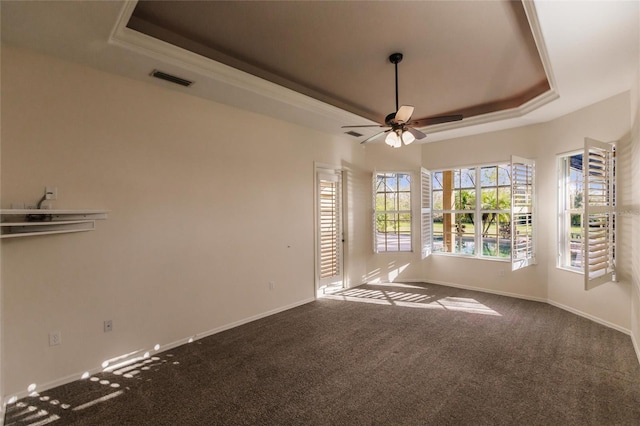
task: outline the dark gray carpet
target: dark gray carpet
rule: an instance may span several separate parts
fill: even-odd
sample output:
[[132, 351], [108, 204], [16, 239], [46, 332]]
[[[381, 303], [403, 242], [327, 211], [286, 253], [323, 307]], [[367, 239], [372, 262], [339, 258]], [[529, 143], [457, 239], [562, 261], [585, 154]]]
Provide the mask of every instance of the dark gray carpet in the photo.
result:
[[8, 407], [5, 424], [127, 425], [640, 425], [640, 365], [627, 335], [546, 304], [429, 284], [402, 286], [390, 284], [362, 286], [165, 352], [116, 373], [105, 373], [26, 398]]

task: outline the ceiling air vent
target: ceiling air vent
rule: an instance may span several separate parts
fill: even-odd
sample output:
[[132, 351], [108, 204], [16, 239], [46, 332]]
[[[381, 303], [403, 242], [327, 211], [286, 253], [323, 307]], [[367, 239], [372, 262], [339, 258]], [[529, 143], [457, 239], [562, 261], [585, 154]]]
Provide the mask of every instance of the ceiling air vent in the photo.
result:
[[186, 87], [192, 86], [193, 82], [179, 77], [162, 72], [154, 69], [150, 75], [157, 78]]
[[347, 134], [354, 137], [360, 137], [364, 135], [354, 131], [347, 131], [349, 132], [344, 132]]

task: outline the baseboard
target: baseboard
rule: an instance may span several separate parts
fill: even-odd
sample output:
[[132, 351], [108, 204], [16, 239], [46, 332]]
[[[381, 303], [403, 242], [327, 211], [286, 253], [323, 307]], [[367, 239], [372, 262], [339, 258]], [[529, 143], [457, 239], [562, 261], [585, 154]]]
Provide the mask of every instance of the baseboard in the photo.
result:
[[[300, 301], [240, 320], [172, 342], [164, 345], [156, 350], [151, 348], [146, 351], [143, 349], [131, 354], [130, 359], [142, 353], [157, 354], [177, 347], [248, 323], [315, 301], [315, 298], [309, 298]], [[27, 390], [1, 397], [3, 402], [0, 408], [2, 415], [0, 419], [0, 426], [2, 425], [6, 405], [28, 396], [36, 396], [40, 393], [78, 380], [92, 376], [105, 370], [102, 366], [96, 368], [84, 371], [80, 373], [75, 373], [46, 383], [38, 384], [38, 388], [32, 391]], [[120, 361], [127, 361], [125, 359]]]
[[548, 299], [514, 293], [496, 290], [460, 284], [434, 280], [424, 281], [426, 280], [421, 280], [420, 282], [440, 285], [469, 290], [492, 294], [527, 300], [546, 303]]
[[631, 334], [631, 338], [634, 349], [639, 362], [640, 364], [640, 346], [639, 346], [637, 341], [634, 336], [632, 332]]
[[616, 330], [628, 335], [632, 335], [630, 330], [604, 320], [600, 318], [568, 306], [562, 304], [551, 300], [547, 300], [547, 303], [551, 305], [575, 314], [583, 317], [605, 326]]
[[[420, 282], [440, 285], [469, 290], [493, 294], [516, 298], [539, 302], [546, 303], [590, 320], [629, 335], [633, 338], [632, 334], [630, 330], [604, 320], [600, 318], [571, 307], [558, 303], [549, 299], [496, 290], [448, 282], [433, 280], [426, 281], [424, 280], [398, 280], [398, 282]], [[640, 363], [640, 349], [634, 341], [634, 347]]]
[[[632, 328], [631, 337], [633, 346], [637, 357], [640, 364], [640, 346], [633, 332], [633, 321], [635, 321], [638, 316], [634, 309], [634, 301], [636, 307], [640, 310], [640, 281], [633, 280], [631, 285], [634, 286], [631, 293], [633, 298], [634, 293], [636, 300], [631, 302], [632, 307], [631, 311], [632, 323]], [[636, 328], [640, 328], [640, 324], [636, 324]], [[636, 333], [640, 332], [640, 330], [636, 330]]]
[[[307, 304], [316, 300], [314, 296], [311, 298], [305, 299], [286, 306], [277, 308], [272, 310], [225, 325], [208, 331], [203, 332], [193, 336], [194, 340], [200, 339], [206, 337], [255, 321], [278, 313], [282, 312]], [[175, 345], [178, 346], [182, 344], [182, 343]]]

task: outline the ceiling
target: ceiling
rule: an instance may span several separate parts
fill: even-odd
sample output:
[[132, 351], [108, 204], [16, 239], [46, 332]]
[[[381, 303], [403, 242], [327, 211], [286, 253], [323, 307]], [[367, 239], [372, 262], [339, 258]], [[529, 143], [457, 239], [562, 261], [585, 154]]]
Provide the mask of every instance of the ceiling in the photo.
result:
[[[376, 2], [255, 2], [187, 1], [95, 2], [33, 1], [2, 3], [2, 41], [180, 91], [338, 135], [344, 134], [343, 125], [380, 123], [388, 113], [395, 111], [394, 67], [387, 59], [392, 52], [402, 52], [405, 58], [399, 65], [399, 103], [415, 106], [414, 118], [462, 112], [464, 121], [429, 127], [427, 142], [546, 121], [629, 89], [636, 78], [639, 12], [637, 2], [468, 1]], [[195, 82], [188, 88], [148, 77], [154, 68]], [[365, 130], [360, 140], [377, 131]]]
[[388, 60], [389, 55], [399, 49], [405, 58], [399, 67], [401, 101], [415, 106], [422, 116], [441, 115], [454, 112], [470, 116], [518, 106], [550, 89], [522, 3], [517, 1], [467, 2], [375, 2], [364, 5], [360, 2], [223, 2], [182, 1], [177, 2], [139, 1], [127, 23], [127, 27], [281, 85], [375, 121], [383, 122], [386, 115], [395, 111], [394, 66]]

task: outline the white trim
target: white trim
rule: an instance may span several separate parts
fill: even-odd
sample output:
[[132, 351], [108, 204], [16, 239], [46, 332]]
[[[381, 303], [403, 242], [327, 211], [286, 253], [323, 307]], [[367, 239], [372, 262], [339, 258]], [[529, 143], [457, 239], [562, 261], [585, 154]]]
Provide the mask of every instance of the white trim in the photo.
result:
[[466, 285], [461, 284], [442, 281], [435, 280], [423, 281], [424, 283], [429, 284], [434, 284], [469, 290], [492, 294], [527, 300], [539, 302], [547, 302], [547, 299], [533, 296], [525, 295], [497, 290], [489, 289]]
[[[416, 203], [417, 192], [416, 187], [416, 172], [411, 170], [407, 171], [397, 170], [380, 170], [374, 169], [372, 177], [372, 213], [371, 217], [372, 223], [372, 228], [371, 228], [373, 244], [373, 252], [375, 255], [415, 253], [416, 243], [416, 217], [420, 215], [420, 200]], [[408, 211], [411, 216], [411, 225], [410, 223], [411, 236], [410, 240], [411, 244], [411, 250], [407, 251], [391, 251], [387, 250], [383, 251], [378, 251], [377, 230], [376, 217], [378, 213], [389, 213], [395, 212], [399, 214], [407, 212], [407, 210], [392, 210], [376, 211], [377, 201], [377, 178], [379, 174], [402, 174], [409, 175], [410, 179], [410, 208]], [[419, 170], [417, 174], [419, 181], [420, 175]]]
[[346, 184], [345, 179], [345, 172], [340, 166], [314, 161], [313, 193], [314, 199], [314, 223], [313, 227], [314, 241], [314, 292], [316, 299], [321, 288], [320, 284], [321, 280], [320, 276], [319, 247], [318, 233], [319, 225], [319, 207], [318, 178], [323, 174], [336, 177], [340, 184], [340, 198], [339, 202], [340, 216], [340, 228], [342, 235], [340, 249], [340, 267], [342, 282], [342, 288], [346, 288], [347, 264], [348, 266], [346, 244], [348, 243], [346, 236], [348, 231], [345, 218], [347, 217], [347, 195], [344, 189]]
[[433, 202], [432, 196], [433, 192], [432, 190], [433, 180], [431, 171], [421, 166], [419, 179], [420, 185], [419, 195], [420, 219], [420, 237], [421, 259], [424, 260], [432, 254], [433, 246], [433, 214], [432, 210]]
[[630, 335], [633, 347], [639, 362], [640, 364], [640, 346], [639, 346], [637, 341], [634, 336], [633, 333], [630, 333]]
[[[525, 295], [497, 290], [483, 288], [436, 280], [403, 279], [396, 281], [391, 281], [391, 283], [411, 282], [414, 283], [420, 282], [426, 284], [433, 284], [475, 291], [492, 294], [515, 298], [545, 303], [579, 316], [586, 318], [597, 323], [631, 336], [634, 343], [634, 347], [640, 363], [640, 348], [634, 340], [630, 330], [592, 315], [579, 310], [545, 298]], [[372, 282], [367, 282], [367, 284], [379, 284]]]
[[[287, 305], [259, 314], [233, 322], [202, 333], [198, 333], [192, 337], [196, 340], [216, 334], [251, 322], [282, 312], [307, 304], [315, 301], [316, 297], [312, 297]], [[170, 346], [169, 348], [173, 348], [185, 343], [191, 338], [190, 337], [177, 342], [174, 346]]]
[[451, 257], [457, 258], [478, 260], [485, 261], [498, 262], [509, 263], [510, 265], [511, 261], [510, 258], [491, 257], [485, 256], [467, 255], [459, 253], [441, 252], [434, 252], [430, 255], [436, 256]]
[[[189, 336], [161, 346], [159, 350], [156, 351], [152, 348], [147, 351], [151, 354], [155, 354], [164, 352], [185, 344], [243, 325], [269, 316], [295, 308], [315, 301], [316, 297], [312, 297], [259, 314], [226, 324], [216, 328]], [[40, 393], [81, 379], [85, 373], [92, 375], [105, 371], [105, 368], [97, 367], [79, 372], [44, 383], [39, 383], [36, 392]], [[6, 411], [6, 405], [9, 400], [21, 399], [30, 395], [32, 393], [26, 390], [9, 395], [3, 395], [2, 398], [3, 403], [0, 410], [3, 416]], [[137, 354], [147, 352], [143, 349], [134, 352]]]
[[631, 335], [631, 331], [628, 329], [617, 325], [607, 321], [595, 316], [576, 309], [562, 304], [551, 300], [546, 301], [551, 305], [575, 314], [583, 317], [605, 326], [616, 330], [628, 335]]
[[535, 4], [533, 0], [523, 0], [523, 5], [537, 49], [549, 84], [552, 91], [556, 92], [556, 96], [559, 97], [557, 93], [557, 83], [551, 65], [551, 61], [542, 32]]
[[474, 126], [523, 117], [529, 113], [559, 98], [559, 94], [553, 89], [550, 90], [525, 103], [518, 107], [500, 111], [474, 116], [458, 121], [419, 128], [424, 132], [431, 134], [457, 129], [465, 127]]
[[277, 100], [291, 106], [311, 112], [332, 120], [344, 122], [361, 122], [365, 124], [378, 124], [368, 119], [305, 95], [245, 72], [213, 60], [131, 29], [126, 26], [137, 4], [137, 0], [125, 1], [109, 39], [109, 43], [151, 58], [210, 78], [216, 81], [233, 86], [264, 97]]
[[[633, 286], [631, 293], [632, 297], [635, 295], [635, 299], [636, 306], [640, 307], [640, 283], [636, 282], [632, 282], [630, 286]], [[640, 342], [637, 341], [633, 332], [631, 332], [631, 336], [632, 342], [636, 355], [638, 357], [638, 361], [640, 364]], [[632, 322], [637, 316], [637, 314], [633, 308], [634, 302], [632, 299], [631, 304], [631, 312]], [[640, 329], [636, 331], [640, 333]], [[635, 279], [631, 281], [636, 281]]]
[[431, 134], [443, 131], [452, 130], [464, 127], [479, 125], [509, 119], [522, 117], [559, 98], [556, 80], [551, 66], [551, 62], [544, 39], [534, 2], [533, 0], [523, 0], [523, 5], [531, 30], [549, 85], [550, 89], [534, 98], [517, 107], [505, 110], [480, 115], [467, 118], [461, 121], [440, 124], [421, 128]]
[[[119, 17], [110, 35], [109, 43], [116, 45], [143, 55], [208, 77], [220, 82], [272, 99], [277, 99], [289, 105], [335, 120], [345, 122], [356, 122], [366, 124], [379, 124], [358, 115], [333, 106], [245, 72], [128, 28], [127, 24], [137, 4], [137, 0], [132, 0], [124, 3]], [[528, 0], [523, 4], [550, 88], [547, 92], [543, 93], [515, 108], [474, 116], [458, 121], [423, 127], [429, 134], [510, 119], [522, 117], [559, 98], [553, 73], [533, 2]]]
[[511, 159], [505, 160], [498, 160], [491, 162], [476, 163], [470, 164], [456, 165], [448, 167], [440, 168], [434, 168], [428, 170], [432, 173], [450, 171], [456, 169], [463, 169], [480, 168], [496, 166], [503, 165], [510, 165]]
[[[585, 290], [590, 290], [602, 284], [616, 280], [615, 255], [615, 231], [613, 227], [615, 221], [616, 183], [616, 178], [614, 157], [616, 142], [608, 143], [585, 137], [584, 144], [584, 153], [582, 157], [583, 188], [583, 221], [582, 225], [584, 234], [583, 253], [584, 283]], [[604, 202], [592, 202], [591, 193], [594, 175], [602, 173], [597, 185], [605, 184], [607, 189]], [[604, 243], [599, 231], [592, 233], [591, 225], [591, 215], [596, 215], [605, 220], [606, 238]], [[597, 255], [595, 260], [592, 256], [592, 241], [595, 241], [596, 247], [604, 246], [606, 255]], [[597, 158], [602, 157], [602, 153], [606, 153], [599, 168], [592, 160], [593, 156]], [[597, 265], [598, 273], [592, 273], [591, 268]], [[598, 225], [597, 229], [601, 231], [602, 227]], [[596, 248], [596, 253], [602, 253]], [[605, 256], [606, 260], [601, 260]]]
[[[537, 244], [537, 207], [536, 203], [537, 199], [536, 184], [536, 162], [534, 160], [512, 155], [510, 164], [511, 180], [510, 212], [511, 242], [511, 249], [510, 254], [512, 271], [536, 264]], [[514, 256], [514, 252], [517, 252], [518, 242], [522, 240], [518, 237], [518, 233], [516, 216], [520, 216], [518, 220], [522, 220], [522, 215], [528, 215], [530, 234], [525, 236], [525, 240], [530, 248], [531, 252], [526, 254], [524, 258], [519, 258]], [[516, 193], [519, 192], [516, 187], [530, 194], [530, 198], [527, 202], [521, 203], [516, 202]], [[522, 181], [517, 178], [516, 168], [519, 166], [525, 166], [525, 182]]]
[[[468, 214], [473, 212], [474, 217], [481, 221], [483, 213], [496, 213], [500, 214], [507, 213], [513, 218], [513, 199], [511, 201], [509, 209], [482, 209], [481, 197], [477, 195], [482, 193], [483, 188], [481, 175], [483, 168], [497, 168], [504, 166], [509, 168], [511, 193], [513, 194], [513, 174], [512, 176], [513, 163], [512, 159], [502, 162], [495, 162], [472, 166], [464, 166], [440, 169], [430, 171], [432, 179], [436, 173], [453, 172], [465, 170], [474, 170], [475, 179], [475, 185], [473, 188], [476, 194], [476, 200], [474, 210], [464, 209], [435, 209], [433, 203], [433, 196], [434, 188], [431, 184], [431, 195], [432, 201], [431, 207], [432, 223], [433, 217], [437, 214]], [[482, 250], [478, 250], [473, 254], [468, 254], [455, 252], [433, 251], [434, 234], [432, 225], [432, 255], [442, 255], [466, 258], [482, 259], [503, 260], [510, 262], [513, 266], [512, 253], [509, 258], [502, 258], [499, 256], [494, 256], [484, 255]], [[474, 229], [474, 243], [482, 243], [482, 227], [476, 226]], [[521, 159], [529, 163], [535, 164], [535, 160], [529, 160], [519, 157], [515, 157]], [[496, 177], [496, 188], [500, 186]], [[481, 247], [483, 244], [476, 244], [476, 247]], [[459, 190], [466, 189], [472, 189], [460, 187]], [[525, 265], [528, 266], [536, 262], [532, 262]], [[444, 188], [436, 190], [439, 191], [444, 190]], [[533, 195], [535, 198], [535, 189]], [[455, 191], [455, 183], [453, 188]]]

